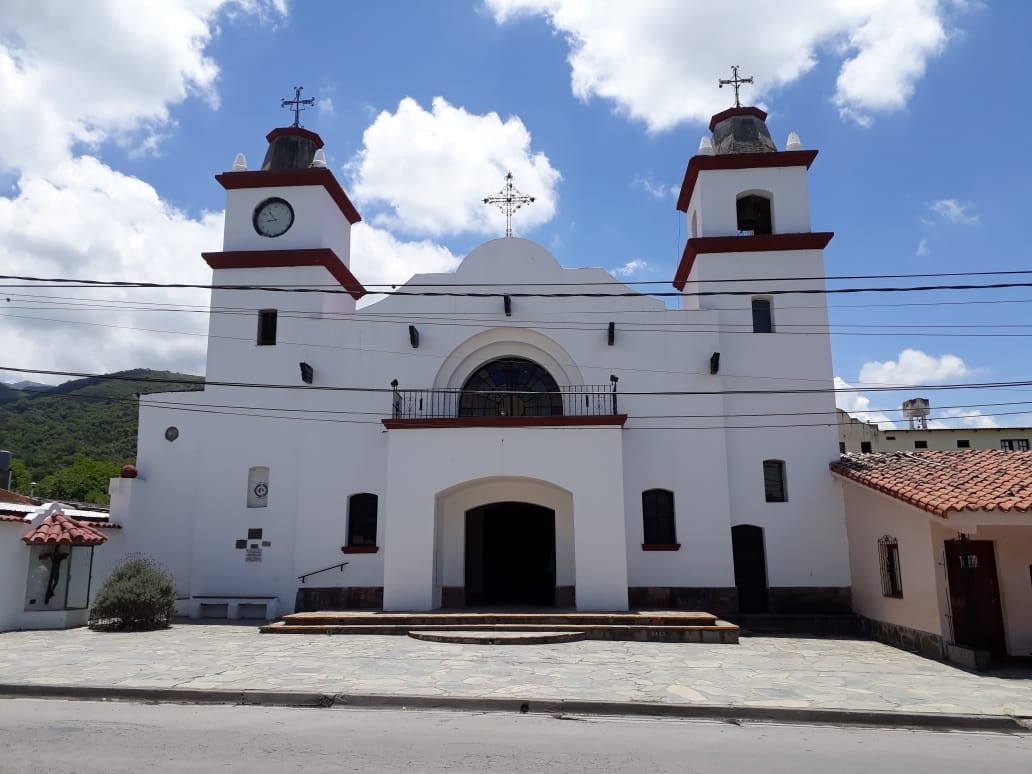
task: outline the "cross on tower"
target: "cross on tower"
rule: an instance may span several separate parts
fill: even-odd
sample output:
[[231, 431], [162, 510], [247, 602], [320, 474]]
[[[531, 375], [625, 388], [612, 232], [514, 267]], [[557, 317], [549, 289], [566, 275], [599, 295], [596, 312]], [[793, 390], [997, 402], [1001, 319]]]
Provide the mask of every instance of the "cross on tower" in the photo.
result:
[[281, 99], [281, 107], [289, 107], [294, 113], [295, 117], [293, 127], [301, 128], [300, 119], [300, 112], [304, 110], [304, 105], [315, 105], [315, 98], [301, 99], [300, 94], [304, 87], [294, 86], [295, 95], [293, 100]]
[[732, 79], [718, 79], [720, 89], [725, 85], [733, 85], [735, 92], [735, 107], [741, 107], [739, 96], [739, 91], [742, 84], [753, 84], [753, 77], [743, 78], [739, 78], [739, 65], [732, 65], [733, 76]]
[[484, 204], [497, 206], [506, 216], [506, 237], [512, 237], [511, 219], [516, 210], [535, 201], [535, 197], [525, 195], [513, 186], [513, 176], [511, 172], [507, 172], [503, 189], [497, 194], [483, 199]]

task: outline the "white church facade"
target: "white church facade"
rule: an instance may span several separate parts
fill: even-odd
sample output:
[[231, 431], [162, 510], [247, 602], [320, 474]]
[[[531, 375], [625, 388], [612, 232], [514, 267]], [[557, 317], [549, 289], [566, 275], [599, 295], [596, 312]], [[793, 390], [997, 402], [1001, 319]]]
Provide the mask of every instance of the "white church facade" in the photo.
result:
[[217, 175], [227, 194], [223, 250], [203, 255], [213, 272], [205, 390], [147, 395], [141, 399], [136, 477], [112, 481], [112, 520], [123, 524], [130, 549], [154, 556], [172, 571], [187, 611], [275, 615], [296, 610], [372, 608], [396, 611], [520, 606], [602, 611], [650, 608], [783, 613], [850, 612], [849, 563], [841, 486], [827, 468], [837, 456], [837, 427], [806, 418], [835, 415], [825, 295], [781, 295], [778, 290], [824, 289], [824, 249], [833, 235], [811, 229], [807, 177], [817, 151], [774, 146], [762, 111], [741, 106], [715, 116], [698, 154], [689, 161], [679, 201], [690, 234], [675, 278], [676, 308], [622, 285], [601, 268], [567, 269], [536, 243], [508, 236], [479, 246], [451, 273], [414, 276], [381, 301], [356, 308], [366, 290], [351, 272], [350, 229], [361, 217], [321, 157], [322, 138], [298, 126], [273, 130], [263, 168]]

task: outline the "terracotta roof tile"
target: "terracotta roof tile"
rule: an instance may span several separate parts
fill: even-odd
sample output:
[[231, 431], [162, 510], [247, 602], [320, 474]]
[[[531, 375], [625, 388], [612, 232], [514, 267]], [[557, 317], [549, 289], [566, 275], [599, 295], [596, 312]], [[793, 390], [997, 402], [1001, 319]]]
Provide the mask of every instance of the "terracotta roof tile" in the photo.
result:
[[26, 520], [23, 516], [15, 514], [0, 513], [0, 522], [4, 522], [25, 523]]
[[89, 525], [73, 519], [59, 511], [50, 515], [36, 527], [23, 536], [23, 542], [32, 545], [51, 545], [55, 544], [64, 545], [93, 546], [105, 543], [108, 538]]
[[993, 450], [965, 450], [961, 451], [928, 451], [851, 455], [845, 455], [830, 465], [832, 472], [945, 518], [950, 511], [989, 510], [1032, 512], [1032, 452]]

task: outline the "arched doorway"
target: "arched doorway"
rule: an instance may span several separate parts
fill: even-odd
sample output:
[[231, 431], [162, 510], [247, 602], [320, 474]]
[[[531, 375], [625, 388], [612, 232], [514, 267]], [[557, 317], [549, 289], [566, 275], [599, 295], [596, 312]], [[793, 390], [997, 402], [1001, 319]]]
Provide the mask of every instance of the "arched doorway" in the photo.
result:
[[768, 589], [763, 528], [753, 525], [743, 524], [732, 527], [732, 543], [735, 584], [737, 588], [739, 611], [743, 613], [765, 613], [769, 611]]
[[546, 507], [520, 502], [498, 502], [465, 511], [465, 589], [467, 606], [551, 606], [555, 605], [556, 567], [555, 511]]
[[509, 357], [490, 361], [474, 372], [465, 382], [460, 396], [458, 414], [462, 417], [514, 416], [554, 416], [563, 414], [563, 400], [557, 382], [546, 369], [529, 359], [514, 357]]

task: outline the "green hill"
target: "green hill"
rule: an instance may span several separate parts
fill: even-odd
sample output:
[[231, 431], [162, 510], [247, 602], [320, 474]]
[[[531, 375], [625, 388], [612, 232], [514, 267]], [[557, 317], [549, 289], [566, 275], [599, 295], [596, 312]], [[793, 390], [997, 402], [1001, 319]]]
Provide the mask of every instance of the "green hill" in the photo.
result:
[[[103, 376], [74, 380], [46, 389], [19, 390], [8, 387], [0, 388], [0, 449], [11, 451], [16, 461], [24, 464], [30, 480], [40, 482], [64, 469], [71, 467], [78, 457], [118, 465], [135, 462], [138, 418], [138, 394], [201, 389], [201, 377], [164, 371], [135, 369]], [[196, 384], [162, 384], [163, 378], [178, 381], [187, 380]], [[19, 476], [24, 479], [26, 472], [18, 465]]]

